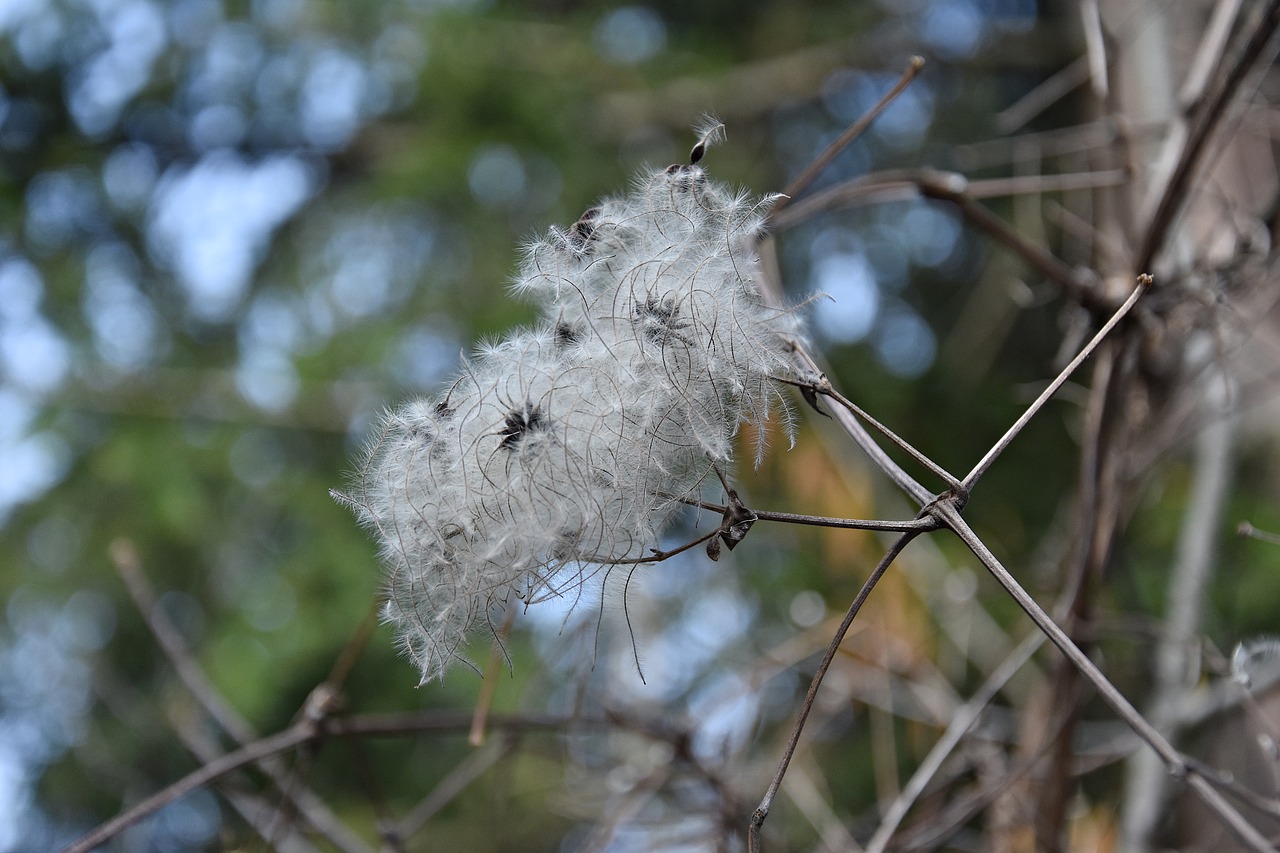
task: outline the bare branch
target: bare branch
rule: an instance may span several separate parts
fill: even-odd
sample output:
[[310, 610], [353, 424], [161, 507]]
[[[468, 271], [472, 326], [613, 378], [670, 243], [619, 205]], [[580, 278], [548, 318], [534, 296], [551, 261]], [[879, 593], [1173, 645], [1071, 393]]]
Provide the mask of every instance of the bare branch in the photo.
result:
[[1034, 118], [1090, 79], [1091, 69], [1088, 56], [1081, 56], [1063, 67], [1014, 103], [995, 116], [995, 125], [1001, 134], [1012, 133], [1031, 122]]
[[1108, 76], [1108, 64], [1100, 14], [1097, 0], [1082, 0], [1080, 8], [1085, 39], [1090, 81], [1094, 96], [1100, 100], [1105, 100], [1110, 88]]
[[949, 488], [956, 489], [962, 485], [956, 478], [890, 429], [836, 390], [825, 376], [813, 386], [815, 391], [834, 400], [851, 413], [867, 423], [906, 452], [914, 459], [943, 481]]
[[[932, 493], [899, 466], [873, 439], [853, 412], [842, 407], [836, 409], [832, 417], [836, 420], [855, 443], [898, 487], [922, 507], [932, 499]], [[793, 342], [793, 358], [799, 376], [824, 377], [824, 372], [813, 354], [799, 342]], [[761, 285], [776, 304], [776, 289], [767, 281]]]
[[965, 477], [962, 484], [966, 491], [971, 490], [978, 480], [1034, 416], [1121, 321], [1152, 283], [1151, 277], [1144, 274], [1138, 278], [1137, 286], [1127, 299], [1086, 345], [1045, 389], [1000, 439], [983, 457]]
[[1202, 801], [1242, 843], [1252, 850], [1262, 852], [1274, 850], [1269, 841], [1217, 792], [1209, 782], [1191, 770], [1180, 754], [1168, 742], [1135, 708], [1026, 591], [1017, 582], [962, 518], [959, 512], [949, 500], [942, 500], [934, 504], [931, 511], [945, 525], [955, 532], [1015, 601], [1092, 685], [1102, 698], [1144, 742], [1156, 751], [1170, 773], [1185, 779]]
[[1280, 534], [1272, 533], [1260, 530], [1255, 527], [1248, 521], [1242, 521], [1237, 528], [1237, 534], [1243, 537], [1254, 539], [1272, 544], [1280, 545]]
[[1200, 103], [1210, 83], [1212, 73], [1222, 60], [1232, 31], [1232, 26], [1242, 6], [1242, 0], [1218, 0], [1193, 61], [1178, 95], [1179, 102], [1187, 109], [1193, 108]]
[[799, 742], [805, 723], [812, 708], [819, 688], [849, 629], [869, 594], [899, 554], [920, 533], [909, 530], [898, 537], [865, 582], [846, 613], [820, 662], [799, 710], [795, 724], [773, 778], [764, 796], [751, 817], [748, 829], [748, 847], [751, 853], [760, 853], [760, 831], [767, 817]]
[[830, 163], [846, 148], [866, 131], [880, 114], [910, 85], [925, 64], [921, 56], [913, 56], [898, 82], [865, 113], [854, 122], [797, 176], [783, 191], [782, 197], [774, 208], [774, 212], [784, 209], [792, 200], [807, 188]]
[[[1177, 710], [1185, 694], [1198, 679], [1199, 667], [1195, 666], [1206, 586], [1212, 571], [1221, 519], [1226, 503], [1234, 453], [1233, 444], [1234, 424], [1228, 419], [1213, 421], [1199, 436], [1195, 452], [1195, 467], [1191, 498], [1185, 509], [1177, 556], [1171, 568], [1164, 627], [1155, 651], [1154, 681], [1148, 714], [1154, 726], [1172, 740], [1178, 735]], [[1140, 751], [1132, 757], [1127, 778], [1124, 817], [1125, 849], [1145, 850], [1164, 810], [1166, 784], [1160, 768], [1150, 760], [1150, 753]], [[1218, 383], [1212, 383], [1205, 401], [1221, 405], [1230, 394]]]
[[[256, 740], [258, 735], [249, 724], [226, 700], [205, 674], [180, 633], [159, 606], [154, 592], [144, 573], [138, 553], [130, 540], [118, 539], [111, 544], [110, 555], [114, 566], [150, 631], [184, 685], [208, 715], [239, 744], [244, 745]], [[344, 853], [364, 853], [370, 849], [332, 811], [323, 800], [308, 788], [298, 786], [286, 767], [277, 760], [263, 760], [258, 766], [312, 828]], [[204, 751], [197, 756], [207, 762], [215, 757]]]
[[[847, 206], [855, 202], [886, 201], [918, 197], [950, 202], [973, 225], [1015, 253], [1033, 268], [1058, 285], [1070, 296], [1097, 313], [1108, 314], [1115, 309], [1098, 290], [1095, 276], [1085, 271], [1074, 270], [1048, 251], [1027, 241], [1012, 227], [978, 203], [967, 178], [957, 173], [926, 169], [883, 172], [861, 177], [829, 189], [793, 206], [770, 223], [774, 229], [784, 230], [821, 212]], [[1000, 179], [977, 185], [986, 196], [1115, 185], [1127, 179], [1122, 171], [1113, 171], [1052, 177]]]
[[[252, 742], [233, 752], [222, 755], [100, 825], [64, 849], [62, 853], [87, 853], [170, 803], [239, 769], [267, 758], [335, 737], [405, 736], [430, 732], [467, 732], [473, 716], [468, 712], [421, 712], [397, 714], [371, 714], [331, 718], [320, 724], [310, 719], [304, 719], [279, 732]], [[659, 726], [612, 715], [591, 717], [541, 714], [493, 715], [489, 721], [490, 728], [511, 732], [554, 731], [570, 728], [597, 729], [619, 726], [662, 740], [670, 740], [671, 734]]]
[[885, 849], [899, 824], [947, 758], [978, 719], [982, 712], [1000, 690], [1043, 644], [1046, 635], [1034, 632], [1026, 638], [986, 680], [973, 697], [954, 713], [947, 729], [920, 764], [907, 784], [887, 809], [878, 828], [866, 847], [867, 853], [879, 853]]
[[410, 839], [420, 831], [431, 818], [488, 770], [510, 754], [515, 742], [507, 737], [490, 743], [485, 747], [472, 752], [435, 786], [427, 796], [393, 826], [386, 827], [380, 832], [384, 837], [402, 843]]
[[1280, 25], [1280, 0], [1270, 0], [1265, 7], [1259, 7], [1256, 19], [1250, 23], [1252, 31], [1248, 40], [1234, 63], [1224, 71], [1219, 81], [1208, 93], [1199, 117], [1189, 135], [1177, 164], [1156, 197], [1159, 199], [1144, 230], [1144, 237], [1135, 259], [1134, 270], [1147, 271], [1166, 241], [1177, 215], [1187, 200], [1187, 186], [1199, 167], [1207, 148], [1207, 143], [1217, 129], [1229, 103]]
[[[751, 510], [758, 520], [831, 528], [888, 531], [896, 532], [915, 531], [924, 532], [938, 528], [935, 521], [925, 516], [903, 521], [855, 519], [820, 516], [761, 510]], [[683, 499], [686, 504], [718, 513], [726, 512], [727, 508], [718, 504], [692, 499]]]

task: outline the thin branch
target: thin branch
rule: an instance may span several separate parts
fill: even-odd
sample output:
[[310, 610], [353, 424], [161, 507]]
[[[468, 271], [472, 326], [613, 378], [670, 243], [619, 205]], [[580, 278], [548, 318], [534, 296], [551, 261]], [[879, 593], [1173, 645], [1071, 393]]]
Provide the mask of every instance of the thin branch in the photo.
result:
[[1044, 390], [1002, 437], [982, 458], [966, 476], [962, 484], [966, 492], [972, 490], [978, 480], [1034, 416], [1110, 333], [1131, 309], [1152, 283], [1151, 277], [1145, 274], [1138, 277], [1137, 287], [1088, 343]]
[[817, 692], [849, 629], [871, 591], [899, 554], [920, 532], [908, 531], [898, 537], [862, 586], [832, 638], [811, 682], [775, 774], [760, 803], [752, 815], [748, 829], [748, 846], [750, 853], [760, 853], [760, 831], [768, 815], [786, 772], [797, 748], [804, 726], [816, 698]]
[[1208, 87], [1212, 72], [1223, 57], [1236, 18], [1244, 0], [1218, 0], [1182, 86], [1178, 94], [1178, 99], [1185, 109], [1194, 108], [1201, 100]]
[[[903, 491], [922, 507], [932, 500], [933, 494], [898, 465], [875, 441], [866, 430], [857, 416], [843, 406], [834, 410], [833, 419], [837, 421], [859, 448]], [[798, 376], [813, 377], [825, 377], [825, 373], [821, 370], [815, 357], [800, 342], [793, 342], [793, 356]], [[777, 302], [776, 296], [767, 280], [761, 289], [771, 296], [772, 302]]]
[[447, 775], [407, 814], [393, 826], [384, 828], [380, 834], [394, 842], [402, 843], [410, 839], [420, 831], [430, 819], [489, 769], [511, 753], [514, 743], [511, 739], [504, 738], [490, 743], [488, 747], [472, 752]]
[[620, 826], [634, 820], [670, 779], [672, 771], [670, 766], [660, 765], [634, 784], [626, 794], [621, 805], [615, 809], [606, 823], [597, 827], [595, 832], [577, 849], [585, 853], [604, 853], [612, 847], [611, 843], [616, 835]]
[[[1032, 753], [1020, 757], [998, 777], [982, 781], [977, 788], [953, 799], [936, 815], [923, 818], [900, 833], [894, 846], [898, 849], [934, 851], [942, 847], [945, 841], [1017, 782], [1027, 776], [1044, 757], [1045, 751], [1068, 721], [1070, 714], [1058, 712], [1048, 727], [1047, 735]], [[1032, 633], [1029, 637], [1044, 637], [1038, 633]]]
[[486, 731], [485, 725], [492, 705], [492, 701], [497, 681], [497, 673], [502, 659], [506, 657], [498, 650], [503, 646], [512, 628], [517, 610], [512, 604], [508, 604], [506, 612], [490, 652], [483, 676], [479, 695], [476, 702], [472, 723], [467, 742], [473, 747], [479, 747], [484, 744]]
[[[782, 231], [821, 212], [849, 205], [855, 201], [883, 201], [919, 197], [949, 202], [973, 225], [1012, 251], [1048, 279], [1055, 282], [1070, 296], [1097, 313], [1108, 314], [1114, 309], [1097, 290], [1095, 276], [1073, 269], [1048, 251], [1024, 239], [1013, 227], [978, 203], [972, 189], [976, 184], [991, 196], [1010, 194], [1021, 183], [1024, 192], [1043, 192], [1049, 188], [1048, 177], [1035, 180], [1026, 178], [998, 179], [987, 185], [976, 182], [972, 184], [962, 174], [926, 168], [883, 172], [861, 177], [829, 189], [795, 205], [782, 216], [770, 219], [770, 227]], [[1079, 189], [1123, 183], [1126, 178], [1123, 172], [1113, 170], [1076, 176], [1059, 176], [1057, 189]]]
[[1203, 763], [1188, 755], [1185, 760], [1199, 774], [1205, 777], [1209, 782], [1253, 808], [1280, 819], [1280, 799], [1262, 796], [1239, 782], [1231, 772], [1217, 769]]
[[582, 555], [575, 558], [588, 563], [598, 563], [609, 566], [638, 565], [662, 562], [707, 542], [724, 533], [728, 528], [723, 524], [708, 533], [698, 537], [691, 541], [670, 550], [650, 549], [650, 556], [631, 558], [614, 558], [597, 555]]
[[199, 665], [178, 629], [159, 606], [154, 590], [144, 574], [139, 555], [133, 543], [125, 539], [117, 539], [110, 544], [109, 556], [116, 571], [144, 622], [182, 683], [208, 715], [235, 740], [243, 744], [255, 739], [257, 735], [247, 721], [227, 703]]
[[[927, 517], [917, 517], [906, 521], [892, 520], [875, 520], [829, 517], [760, 510], [752, 510], [757, 520], [842, 529], [852, 529], [899, 532], [912, 531], [926, 532], [937, 528], [935, 521]], [[691, 506], [718, 513], [725, 513], [728, 509], [722, 505], [695, 499], [685, 498], [680, 501]]]
[[[1174, 739], [1180, 731], [1176, 710], [1195, 681], [1199, 666], [1193, 668], [1204, 607], [1204, 593], [1214, 565], [1216, 545], [1229, 488], [1234, 457], [1233, 445], [1234, 423], [1228, 419], [1214, 421], [1200, 434], [1196, 446], [1191, 496], [1184, 512], [1176, 559], [1172, 567], [1164, 623], [1155, 652], [1154, 680], [1149, 713], [1152, 722], [1167, 738]], [[1150, 760], [1150, 753], [1140, 751], [1131, 758], [1126, 786], [1123, 829], [1125, 849], [1146, 850], [1164, 810], [1166, 785], [1159, 767]], [[1211, 383], [1204, 402], [1221, 409], [1231, 394], [1222, 383]]]
[[[88, 853], [167, 805], [235, 771], [273, 756], [336, 737], [402, 736], [432, 732], [466, 732], [471, 724], [471, 712], [420, 712], [411, 713], [368, 714], [326, 719], [319, 724], [314, 720], [306, 718], [279, 732], [252, 742], [203, 765], [182, 778], [95, 828], [65, 848], [62, 853]], [[568, 727], [603, 729], [620, 726], [661, 740], [670, 740], [670, 734], [655, 725], [648, 725], [615, 715], [596, 717], [579, 717], [571, 715], [527, 714], [523, 715], [495, 715], [488, 720], [490, 728], [512, 732], [554, 731]]]
[[1060, 69], [1013, 104], [995, 116], [995, 126], [1002, 135], [1007, 135], [1030, 123], [1035, 117], [1056, 103], [1089, 79], [1091, 71], [1088, 57], [1080, 56]]
[[1046, 635], [1037, 632], [1029, 635], [999, 667], [994, 670], [970, 700], [956, 710], [947, 729], [918, 767], [907, 784], [888, 808], [879, 826], [866, 847], [867, 853], [880, 853], [884, 850], [903, 818], [948, 757], [978, 719], [982, 712], [995, 696], [1043, 644]]
[[[231, 780], [225, 780], [220, 786], [220, 793], [241, 816], [249, 827], [276, 853], [318, 853], [318, 849], [305, 837], [299, 827], [291, 827], [291, 832], [281, 834], [277, 825], [279, 811], [278, 804], [271, 802], [267, 796], [241, 789]], [[213, 760], [225, 753], [204, 718], [188, 712], [189, 708], [184, 702], [181, 708], [170, 706], [167, 714], [170, 724], [185, 747], [198, 761], [207, 762]], [[277, 758], [264, 763], [279, 764]]]
[[1013, 577], [968, 525], [950, 500], [944, 499], [933, 504], [931, 511], [939, 521], [952, 530], [978, 558], [1006, 591], [1093, 686], [1102, 698], [1138, 736], [1156, 751], [1170, 773], [1185, 779], [1201, 800], [1248, 849], [1264, 853], [1274, 849], [1267, 839], [1218, 793], [1207, 780], [1192, 771], [1181, 755], [1168, 742], [1134, 707]]
[[1055, 174], [1030, 174], [999, 178], [973, 179], [968, 181], [966, 195], [975, 200], [984, 200], [996, 198], [1016, 198], [1020, 196], [1112, 187], [1126, 184], [1131, 176], [1126, 169], [1105, 169], [1096, 171]]
[[[855, 443], [881, 471], [920, 506], [925, 506], [933, 495], [884, 452], [853, 413], [843, 408], [837, 408], [831, 417], [838, 423]], [[781, 306], [780, 284], [775, 276], [767, 274], [764, 270], [776, 270], [776, 245], [771, 238], [760, 242], [758, 248], [761, 259], [756, 284], [766, 304], [776, 307]], [[800, 339], [790, 340], [792, 363], [796, 377], [825, 377], [825, 373], [816, 357]]]
[[[837, 851], [841, 853], [863, 853], [863, 849], [857, 842], [825, 797], [808, 766], [798, 764], [791, 769], [787, 788], [784, 792], [796, 806], [800, 813], [805, 817], [820, 839], [819, 845], [816, 849], [825, 853]], [[813, 768], [821, 773], [821, 767]]]
[[367, 646], [375, 630], [380, 624], [378, 616], [385, 599], [379, 595], [371, 604], [362, 621], [343, 647], [324, 682], [334, 691], [341, 691], [354, 668], [357, 661]]
[[973, 200], [980, 200], [1111, 187], [1127, 183], [1130, 178], [1128, 171], [1117, 169], [1048, 175], [1030, 175], [970, 180], [957, 173], [922, 168], [882, 170], [852, 178], [827, 188], [791, 205], [785, 213], [771, 218], [770, 227], [776, 231], [784, 231], [817, 215], [873, 202], [900, 200], [924, 196], [920, 188], [923, 183], [941, 183], [954, 187], [963, 184], [963, 193]]
[[1023, 239], [1013, 227], [981, 205], [967, 193], [968, 183], [964, 177], [953, 173], [926, 173], [918, 185], [924, 197], [947, 201], [955, 205], [966, 219], [1020, 257], [1033, 268], [1062, 287], [1065, 293], [1091, 310], [1098, 311], [1101, 296], [1097, 291], [1094, 280], [1077, 272], [1048, 251]]
[[142, 801], [91, 831], [64, 849], [63, 853], [86, 853], [103, 844], [133, 825], [183, 796], [209, 784], [238, 769], [313, 741], [321, 736], [321, 732], [307, 721], [276, 734], [251, 743], [240, 749], [207, 762], [184, 778]]
[[[157, 643], [184, 685], [204, 711], [235, 741], [242, 746], [255, 740], [259, 736], [244, 718], [225, 700], [197, 662], [181, 634], [158, 605], [154, 591], [144, 573], [138, 553], [130, 541], [118, 538], [110, 545], [110, 557], [129, 594]], [[298, 788], [291, 778], [288, 770], [278, 759], [260, 762], [259, 768], [313, 829], [343, 853], [364, 853], [370, 849], [335, 815], [322, 798], [306, 787]], [[206, 761], [212, 757], [206, 753], [196, 756]]]
[[875, 120], [910, 84], [924, 66], [924, 58], [913, 55], [898, 82], [869, 110], [854, 122], [816, 158], [786, 187], [773, 212], [778, 212], [790, 204], [791, 200], [805, 190], [836, 157], [866, 131]]
[[817, 526], [838, 529], [853, 529], [894, 532], [927, 532], [936, 528], [936, 522], [930, 518], [916, 518], [904, 521], [894, 520], [875, 520], [849, 519], [774, 512], [756, 511], [759, 520], [781, 522], [793, 524]]
[[1237, 534], [1243, 537], [1250, 538], [1272, 544], [1280, 545], [1280, 534], [1272, 533], [1260, 530], [1256, 528], [1248, 521], [1242, 521], [1237, 528]]
[[1105, 100], [1109, 91], [1108, 66], [1105, 41], [1099, 8], [1097, 0], [1082, 0], [1080, 8], [1085, 39], [1090, 81], [1094, 96], [1101, 101]]
[[[1013, 136], [1003, 136], [957, 145], [951, 150], [958, 164], [965, 170], [979, 170], [997, 165], [1016, 163], [1031, 156], [1038, 164], [1049, 158], [1094, 152], [1114, 142], [1118, 133], [1112, 118], [1100, 117], [1076, 124], [1038, 131], [1031, 131]], [[1040, 176], [1052, 180], [1055, 176], [1023, 175], [1021, 179], [1030, 180]], [[1143, 126], [1125, 127], [1128, 132], [1140, 133]]]
[[836, 390], [825, 375], [811, 383], [791, 382], [787, 383], [809, 388], [815, 392], [831, 399], [882, 434], [936, 476], [943, 480], [949, 488], [960, 488], [960, 482], [951, 474], [875, 418]]
[[1207, 149], [1207, 142], [1213, 134], [1233, 97], [1280, 25], [1280, 0], [1270, 0], [1267, 6], [1260, 10], [1251, 35], [1234, 64], [1227, 70], [1215, 91], [1208, 95], [1198, 120], [1188, 137], [1179, 160], [1158, 196], [1159, 200], [1146, 226], [1141, 246], [1137, 254], [1134, 268], [1139, 271], [1147, 271], [1162, 248], [1187, 197], [1186, 188], [1199, 166]]

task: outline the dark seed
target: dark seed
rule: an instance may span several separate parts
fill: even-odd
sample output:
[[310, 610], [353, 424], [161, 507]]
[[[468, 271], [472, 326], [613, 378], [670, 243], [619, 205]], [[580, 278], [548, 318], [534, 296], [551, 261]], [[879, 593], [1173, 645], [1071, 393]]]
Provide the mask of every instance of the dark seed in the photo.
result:
[[596, 227], [594, 223], [602, 211], [597, 207], [587, 209], [570, 228], [565, 237], [571, 247], [580, 252], [586, 250], [594, 240], [596, 232]]
[[582, 338], [582, 334], [581, 330], [567, 323], [557, 323], [555, 330], [555, 343], [558, 348], [563, 349], [579, 342]]
[[511, 450], [517, 449], [520, 443], [529, 432], [538, 430], [546, 425], [546, 421], [540, 410], [530, 404], [526, 404], [522, 409], [510, 412], [505, 416], [504, 427], [498, 434], [503, 436], [499, 446]]

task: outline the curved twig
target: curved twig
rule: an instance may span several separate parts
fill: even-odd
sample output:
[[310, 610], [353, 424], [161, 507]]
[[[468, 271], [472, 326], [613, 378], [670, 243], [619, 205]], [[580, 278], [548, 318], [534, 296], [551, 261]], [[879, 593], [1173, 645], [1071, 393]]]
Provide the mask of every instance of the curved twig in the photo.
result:
[[[239, 769], [267, 758], [332, 738], [354, 738], [384, 736], [405, 736], [430, 732], [455, 732], [463, 734], [470, 728], [472, 714], [468, 711], [455, 712], [429, 711], [413, 713], [373, 713], [343, 717], [331, 717], [318, 724], [314, 719], [305, 719], [279, 732], [252, 742], [203, 765], [182, 778], [95, 828], [63, 849], [62, 853], [88, 853], [178, 799]], [[577, 716], [570, 714], [501, 714], [490, 717], [489, 728], [512, 733], [551, 731], [571, 727], [591, 729], [624, 728], [654, 739], [679, 744], [688, 738], [686, 733], [662, 723], [655, 723], [615, 713], [607, 713], [596, 716]]]
[[[918, 517], [908, 520], [884, 520], [843, 518], [761, 510], [752, 510], [757, 520], [840, 529], [850, 529], [897, 532], [914, 531], [925, 532], [936, 528], [936, 522], [926, 517]], [[715, 503], [692, 499], [681, 499], [687, 505], [722, 514], [729, 508]]]
[[782, 757], [764, 796], [751, 817], [748, 828], [748, 848], [751, 853], [760, 853], [760, 831], [768, 815], [798, 744], [806, 721], [814, 703], [818, 690], [850, 627], [870, 593], [895, 559], [921, 531], [906, 531], [898, 537], [862, 586], [832, 638], [817, 668], [801, 706], [795, 723]]

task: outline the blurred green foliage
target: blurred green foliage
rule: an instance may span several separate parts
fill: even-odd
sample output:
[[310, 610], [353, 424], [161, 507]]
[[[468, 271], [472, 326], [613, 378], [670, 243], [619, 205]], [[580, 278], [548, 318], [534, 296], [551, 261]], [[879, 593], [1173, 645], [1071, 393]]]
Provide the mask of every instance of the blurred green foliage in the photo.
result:
[[[638, 168], [684, 160], [699, 110], [721, 112], [729, 141], [707, 157], [712, 175], [760, 191], [777, 190], [919, 51], [929, 55], [915, 110], [853, 148], [823, 183], [880, 167], [953, 163], [953, 145], [991, 135], [993, 114], [1068, 57], [1055, 5], [953, 2], [973, 13], [974, 45], [928, 34], [928, 15], [949, 4], [848, 2], [434, 3], [421, 0], [58, 2], [0, 7], [0, 470], [0, 560], [7, 611], [0, 647], [0, 730], [0, 776], [21, 780], [0, 793], [0, 849], [49, 850], [198, 764], [178, 743], [169, 718], [193, 710], [107, 557], [113, 540], [132, 541], [167, 612], [224, 698], [263, 734], [287, 726], [370, 612], [381, 588], [375, 547], [328, 491], [350, 482], [366, 430], [386, 404], [436, 388], [470, 346], [531, 317], [504, 289], [523, 240], [623, 188]], [[882, 304], [925, 323], [936, 356], [906, 376], [876, 345], [877, 325], [855, 341], [819, 337], [842, 389], [946, 467], [963, 473], [1019, 413], [1028, 386], [1052, 375], [1061, 302], [1041, 292], [980, 355], [991, 367], [976, 373], [956, 354], [957, 320], [985, 277], [1010, 277], [981, 238], [962, 229], [937, 263], [900, 260], [934, 235], [909, 231], [913, 204], [861, 209], [810, 223], [781, 238], [782, 278], [796, 301], [824, 284], [816, 275], [824, 243], [858, 239], [898, 258], [873, 267]], [[634, 671], [620, 673], [637, 708], [684, 718], [720, 672], [794, 635], [797, 594], [816, 589], [830, 611], [841, 611], [878, 555], [873, 536], [758, 528], [749, 547], [714, 566], [702, 558], [643, 570], [652, 585], [691, 584], [657, 600], [669, 625], [695, 592], [727, 584], [744, 617], [683, 687], [647, 696]], [[526, 749], [435, 818], [425, 850], [576, 850], [590, 821], [571, 793], [610, 774], [598, 752], [529, 733]], [[1058, 402], [1021, 437], [976, 493], [970, 517], [1012, 567], [1033, 559], [1075, 479], [1076, 403]], [[308, 780], [352, 826], [371, 831], [378, 803], [406, 810], [470, 753], [462, 734], [326, 746]], [[805, 411], [796, 452], [779, 436], [761, 473], [741, 472], [746, 492], [770, 508], [869, 516], [903, 512], [885, 488], [850, 484], [870, 471], [812, 450], [818, 439]], [[563, 685], [593, 679], [591, 637], [518, 623], [498, 673], [495, 712], [569, 708]], [[347, 710], [471, 709], [483, 683], [466, 671], [419, 691], [387, 632], [376, 629], [346, 683]], [[1277, 548], [1250, 541], [1229, 547], [1208, 628], [1222, 649], [1249, 632], [1275, 631]], [[1141, 508], [1117, 593], [1126, 609], [1158, 611], [1186, 484], [1171, 472]], [[875, 798], [865, 714], [855, 709], [820, 769], [850, 810]], [[249, 831], [224, 807], [205, 833], [175, 820], [125, 837], [119, 849], [209, 849], [246, 843]], [[1279, 530], [1272, 460], [1259, 460], [1230, 513]], [[786, 726], [803, 684], [783, 676], [756, 733]], [[295, 166], [307, 189], [294, 200], [257, 170], [274, 161]], [[1005, 628], [1018, 623], [1016, 609], [981, 579], [978, 595]], [[798, 848], [814, 840], [805, 821], [784, 810], [772, 826]], [[897, 742], [903, 773], [923, 750], [904, 728]], [[907, 643], [935, 643], [932, 626], [895, 626]], [[939, 543], [954, 565], [975, 565], [953, 541]], [[1029, 585], [1054, 590], [1058, 580], [1036, 565]], [[741, 89], [747, 71], [764, 68], [768, 87]], [[208, 163], [223, 164], [222, 183], [194, 179]], [[825, 497], [805, 491], [828, 475]], [[658, 637], [636, 638], [655, 657]], [[584, 665], [559, 661], [586, 648]]]

